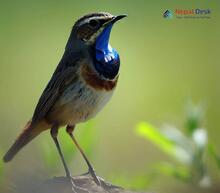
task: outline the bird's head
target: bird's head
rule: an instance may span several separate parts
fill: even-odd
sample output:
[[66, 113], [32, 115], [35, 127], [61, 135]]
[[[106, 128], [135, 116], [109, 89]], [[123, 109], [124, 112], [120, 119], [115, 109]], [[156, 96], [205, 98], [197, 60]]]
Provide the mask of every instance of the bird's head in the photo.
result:
[[119, 55], [115, 49], [110, 46], [109, 41], [111, 30], [113, 25], [119, 20], [127, 16], [125, 14], [121, 15], [115, 16], [109, 13], [103, 12], [94, 13], [88, 14], [80, 18], [74, 25], [72, 30], [68, 41], [66, 46], [66, 50], [72, 52], [80, 52], [88, 54], [89, 53], [92, 58], [94, 62], [91, 63], [94, 67], [96, 71], [102, 78], [109, 79], [114, 79], [119, 71], [120, 64], [120, 60]]
[[[121, 15], [115, 16], [109, 13], [103, 12], [99, 12], [95, 13], [91, 13], [84, 16], [77, 20], [73, 27], [70, 37], [70, 41], [72, 40], [76, 41], [76, 39], [78, 43], [82, 45], [89, 46], [93, 45], [97, 42], [95, 41], [100, 41], [108, 43], [111, 30], [112, 27], [115, 22], [127, 16], [125, 14]], [[77, 42], [70, 42], [68, 42], [73, 44]]]

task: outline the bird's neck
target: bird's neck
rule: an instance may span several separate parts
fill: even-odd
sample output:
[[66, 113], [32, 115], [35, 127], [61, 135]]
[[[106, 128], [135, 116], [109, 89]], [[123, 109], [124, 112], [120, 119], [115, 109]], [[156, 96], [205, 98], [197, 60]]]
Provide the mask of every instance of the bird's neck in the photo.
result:
[[99, 74], [100, 74], [106, 78], [109, 79], [114, 79], [115, 77], [118, 73], [120, 65], [120, 62], [119, 55], [115, 49], [110, 46], [109, 41], [112, 25], [107, 26], [97, 38], [95, 44], [95, 67]]

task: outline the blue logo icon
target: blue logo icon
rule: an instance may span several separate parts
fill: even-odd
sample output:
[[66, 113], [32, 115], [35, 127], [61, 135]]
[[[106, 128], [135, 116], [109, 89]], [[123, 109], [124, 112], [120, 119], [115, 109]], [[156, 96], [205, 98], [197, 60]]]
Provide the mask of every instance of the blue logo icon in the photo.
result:
[[163, 14], [163, 17], [166, 18], [172, 18], [173, 15], [171, 11], [170, 10], [166, 10]]

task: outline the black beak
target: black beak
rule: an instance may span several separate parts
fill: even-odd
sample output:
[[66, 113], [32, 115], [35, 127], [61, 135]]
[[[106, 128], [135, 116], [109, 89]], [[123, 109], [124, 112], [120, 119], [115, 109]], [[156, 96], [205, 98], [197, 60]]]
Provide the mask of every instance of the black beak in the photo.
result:
[[113, 18], [111, 22], [111, 23], [115, 23], [117, 21], [122, 19], [123, 18], [127, 17], [127, 15], [125, 14], [120, 14], [122, 15], [114, 16]]

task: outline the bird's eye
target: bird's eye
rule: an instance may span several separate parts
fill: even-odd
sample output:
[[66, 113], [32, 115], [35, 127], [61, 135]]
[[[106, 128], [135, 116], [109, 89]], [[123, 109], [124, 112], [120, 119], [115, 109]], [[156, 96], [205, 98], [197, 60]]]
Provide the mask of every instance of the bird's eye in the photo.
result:
[[93, 28], [97, 28], [99, 25], [99, 21], [94, 19], [91, 19], [89, 22], [89, 26]]

